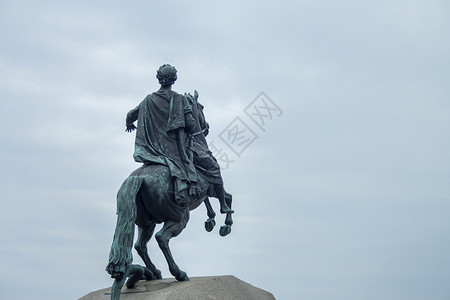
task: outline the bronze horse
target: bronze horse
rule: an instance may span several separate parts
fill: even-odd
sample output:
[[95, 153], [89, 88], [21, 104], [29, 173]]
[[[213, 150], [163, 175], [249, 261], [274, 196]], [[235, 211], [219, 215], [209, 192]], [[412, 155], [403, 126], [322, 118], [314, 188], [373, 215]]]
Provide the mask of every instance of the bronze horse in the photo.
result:
[[[120, 299], [120, 290], [128, 276], [137, 272], [138, 276], [131, 276], [127, 285], [130, 289], [144, 275], [147, 280], [161, 279], [161, 273], [151, 261], [147, 251], [147, 244], [153, 234], [156, 224], [164, 223], [162, 229], [154, 235], [167, 261], [171, 274], [179, 281], [189, 280], [187, 274], [178, 267], [174, 260], [169, 247], [169, 240], [179, 235], [186, 226], [189, 220], [190, 212], [205, 202], [208, 212], [208, 219], [205, 224], [206, 231], [211, 231], [215, 224], [214, 218], [215, 214], [208, 199], [209, 183], [200, 176], [197, 189], [198, 193], [191, 202], [180, 205], [174, 202], [174, 192], [173, 181], [167, 167], [163, 165], [144, 165], [132, 173], [124, 182], [118, 192], [117, 199], [117, 223], [108, 263], [106, 270], [115, 280], [113, 287], [111, 299]], [[138, 225], [138, 238], [134, 246], [137, 252], [147, 267], [142, 269], [132, 264], [132, 246], [134, 235], [134, 224]], [[225, 236], [231, 232], [232, 218], [231, 213], [227, 213], [225, 225], [220, 228], [220, 235]], [[232, 198], [231, 194], [226, 193], [226, 203], [231, 208]]]
[[[209, 219], [205, 223], [205, 229], [211, 232], [215, 225], [215, 213], [209, 201], [209, 197], [216, 197], [213, 184], [209, 183], [199, 172], [195, 196], [187, 203], [175, 203], [174, 184], [168, 166], [156, 164], [144, 164], [130, 175], [123, 183], [117, 194], [117, 222], [106, 271], [115, 279], [112, 290], [111, 299], [116, 300], [120, 299], [120, 291], [128, 276], [127, 287], [132, 288], [136, 282], [144, 277], [148, 280], [161, 279], [161, 273], [152, 262], [147, 251], [147, 245], [154, 232], [156, 225], [163, 223], [162, 229], [154, 235], [167, 261], [171, 274], [179, 281], [189, 280], [187, 274], [178, 267], [174, 260], [169, 247], [170, 239], [179, 235], [189, 222], [190, 212], [205, 203]], [[137, 252], [147, 267], [132, 265], [132, 251], [135, 223], [138, 227], [138, 238], [134, 246]], [[226, 213], [225, 225], [220, 228], [219, 232], [222, 237], [231, 233], [232, 217], [231, 213]], [[233, 200], [231, 194], [225, 192], [225, 201], [230, 209]]]

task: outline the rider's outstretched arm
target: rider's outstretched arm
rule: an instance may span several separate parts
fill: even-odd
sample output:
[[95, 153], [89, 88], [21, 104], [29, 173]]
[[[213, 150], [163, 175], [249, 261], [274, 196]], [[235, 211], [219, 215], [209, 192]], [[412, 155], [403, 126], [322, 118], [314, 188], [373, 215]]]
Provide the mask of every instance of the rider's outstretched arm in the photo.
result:
[[134, 123], [138, 118], [140, 106], [139, 104], [137, 107], [129, 111], [126, 118], [126, 125], [127, 129], [126, 130], [127, 132], [131, 132], [136, 129]]

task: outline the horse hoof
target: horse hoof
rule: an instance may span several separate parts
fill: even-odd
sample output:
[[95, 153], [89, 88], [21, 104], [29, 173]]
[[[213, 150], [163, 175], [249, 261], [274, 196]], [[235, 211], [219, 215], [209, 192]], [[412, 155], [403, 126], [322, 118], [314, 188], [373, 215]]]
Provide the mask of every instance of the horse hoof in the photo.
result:
[[153, 271], [147, 268], [144, 268], [145, 271], [144, 276], [142, 279], [148, 281], [159, 279], [162, 279], [160, 271], [156, 269]]
[[227, 225], [223, 225], [225, 226], [221, 226], [219, 232], [220, 236], [225, 236], [229, 234], [230, 234], [231, 230], [231, 226]]
[[153, 271], [152, 272], [157, 279], [162, 279], [162, 274], [160, 270], [156, 269]]
[[181, 271], [180, 272], [175, 278], [179, 281], [189, 281], [190, 279], [185, 272]]
[[209, 220], [205, 221], [205, 228], [207, 232], [211, 232], [215, 226], [216, 224], [215, 220], [213, 219], [207, 219]]

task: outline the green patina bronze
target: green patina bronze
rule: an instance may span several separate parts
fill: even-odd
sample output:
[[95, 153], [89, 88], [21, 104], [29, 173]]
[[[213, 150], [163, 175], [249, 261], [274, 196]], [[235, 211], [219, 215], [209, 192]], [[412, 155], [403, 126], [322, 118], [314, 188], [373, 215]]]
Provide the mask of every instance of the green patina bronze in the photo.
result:
[[[154, 235], [167, 261], [171, 274], [179, 281], [189, 280], [187, 274], [178, 267], [173, 258], [169, 246], [169, 240], [181, 233], [188, 223], [190, 211], [205, 203], [208, 219], [205, 223], [205, 229], [211, 232], [215, 225], [215, 213], [209, 201], [209, 196], [219, 199], [221, 213], [226, 214], [225, 223], [219, 230], [220, 236], [227, 236], [231, 231], [233, 209], [231, 210], [232, 196], [224, 190], [220, 167], [209, 149], [205, 137], [208, 133], [209, 126], [205, 119], [202, 106], [198, 101], [198, 93], [181, 95], [172, 90], [172, 86], [177, 78], [176, 69], [169, 65], [163, 65], [158, 70], [157, 77], [161, 85], [159, 90], [149, 95], [135, 108], [127, 114], [126, 123], [128, 133], [136, 130], [136, 137], [134, 157], [135, 161], [142, 163], [123, 183], [117, 194], [117, 222], [106, 271], [115, 279], [111, 294], [111, 300], [120, 299], [120, 291], [126, 280], [128, 288], [132, 288], [141, 279], [152, 280], [161, 278], [161, 273], [152, 262], [147, 251], [147, 244], [153, 234], [157, 224], [163, 224], [163, 228]], [[132, 264], [132, 252], [135, 225], [138, 225], [138, 239], [134, 246], [146, 267]], [[137, 127], [133, 124], [137, 120]]]

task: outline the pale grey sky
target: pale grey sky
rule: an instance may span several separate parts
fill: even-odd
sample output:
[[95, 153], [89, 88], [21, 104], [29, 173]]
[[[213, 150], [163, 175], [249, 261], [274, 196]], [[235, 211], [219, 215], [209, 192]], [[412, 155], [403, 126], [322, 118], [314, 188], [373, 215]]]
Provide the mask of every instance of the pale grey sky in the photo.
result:
[[[446, 1], [244, 1], [172, 1], [168, 3], [148, 1], [0, 1], [0, 47], [1, 177], [0, 187], [3, 215], [0, 219], [0, 299], [76, 299], [90, 292], [113, 284], [105, 270], [115, 225], [115, 195], [123, 180], [139, 165], [132, 160], [135, 135], [124, 133], [124, 116], [148, 94], [158, 88], [155, 72], [164, 62], [177, 66], [179, 79], [173, 88], [179, 92], [199, 91], [211, 129], [209, 140], [234, 161], [222, 172], [228, 190], [234, 195], [235, 222], [231, 236], [223, 238], [202, 228], [207, 212], [202, 208], [195, 210], [185, 231], [170, 243], [176, 260], [191, 277], [230, 274], [273, 293], [278, 300], [303, 299], [448, 299], [450, 274], [450, 55], [450, 4]], [[259, 136], [238, 158], [219, 136], [237, 116]], [[267, 122], [264, 132], [243, 111], [263, 91], [284, 113]], [[165, 277], [171, 277], [164, 259], [154, 240], [149, 241], [150, 254]]]

